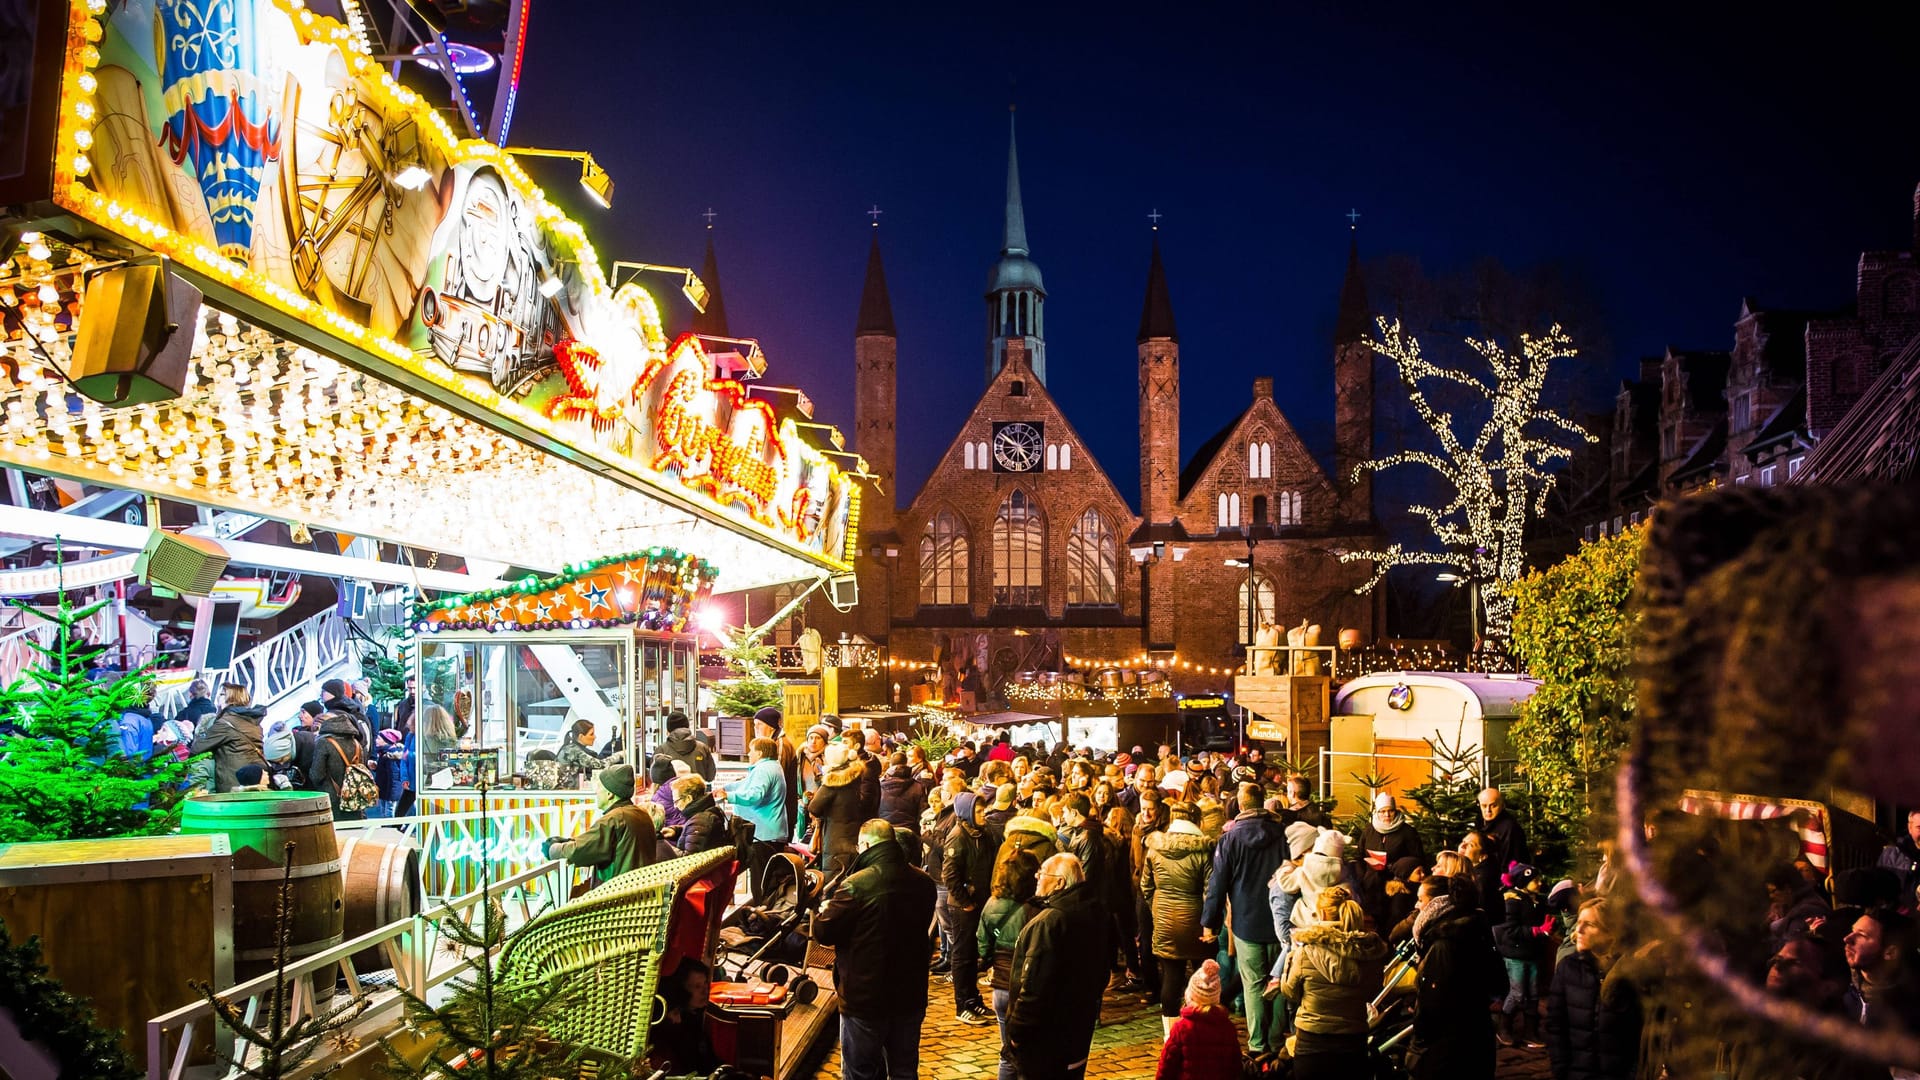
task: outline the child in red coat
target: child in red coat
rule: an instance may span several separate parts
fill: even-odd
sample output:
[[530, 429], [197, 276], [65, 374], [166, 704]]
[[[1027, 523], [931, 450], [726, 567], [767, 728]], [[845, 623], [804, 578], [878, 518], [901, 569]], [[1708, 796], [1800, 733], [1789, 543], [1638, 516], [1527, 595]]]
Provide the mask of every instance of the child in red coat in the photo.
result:
[[1162, 1050], [1154, 1080], [1237, 1080], [1242, 1074], [1242, 1057], [1237, 1032], [1227, 1011], [1220, 1007], [1219, 966], [1215, 960], [1206, 960], [1191, 978], [1187, 987], [1180, 1016], [1173, 1022]]

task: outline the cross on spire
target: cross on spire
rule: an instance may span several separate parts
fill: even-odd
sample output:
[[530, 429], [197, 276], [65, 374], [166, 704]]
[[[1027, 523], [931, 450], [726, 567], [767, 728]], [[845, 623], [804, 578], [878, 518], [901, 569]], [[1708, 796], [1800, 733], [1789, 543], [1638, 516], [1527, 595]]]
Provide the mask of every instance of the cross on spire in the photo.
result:
[[1152, 223], [1152, 230], [1157, 231], [1159, 222], [1163, 216], [1155, 207], [1147, 216]]
[[1350, 223], [1350, 230], [1357, 231], [1357, 222], [1361, 215], [1357, 210], [1350, 208], [1349, 212], [1343, 216], [1347, 217]]
[[701, 215], [706, 221], [707, 228], [710, 230], [713, 226], [713, 221], [717, 214], [709, 206], [706, 211]]
[[884, 212], [875, 204], [870, 210], [865, 212], [872, 220], [873, 227], [877, 228], [878, 224], [878, 219]]

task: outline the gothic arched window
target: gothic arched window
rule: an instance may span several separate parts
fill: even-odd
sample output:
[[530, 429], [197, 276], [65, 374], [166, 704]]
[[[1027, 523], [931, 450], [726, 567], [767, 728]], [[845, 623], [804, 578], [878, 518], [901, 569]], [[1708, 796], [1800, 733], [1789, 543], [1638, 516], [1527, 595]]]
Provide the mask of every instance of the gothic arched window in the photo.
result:
[[1001, 504], [993, 524], [994, 580], [994, 603], [999, 606], [1020, 607], [1036, 607], [1044, 604], [1044, 586], [1045, 537], [1043, 516], [1024, 491], [1015, 488]]
[[[1254, 587], [1252, 595], [1256, 598], [1257, 606], [1253, 609], [1252, 622], [1254, 629], [1268, 622], [1277, 622], [1277, 590], [1274, 580], [1266, 574], [1256, 572], [1252, 583]], [[1243, 644], [1250, 644], [1249, 631], [1249, 583], [1244, 577], [1238, 585], [1238, 599], [1236, 640]]]
[[1067, 604], [1084, 606], [1101, 605], [1117, 605], [1119, 601], [1119, 563], [1116, 534], [1098, 509], [1088, 508], [1076, 522], [1067, 546]]
[[920, 604], [937, 606], [957, 606], [969, 603], [970, 579], [970, 546], [964, 524], [949, 511], [942, 510], [931, 521], [919, 544]]

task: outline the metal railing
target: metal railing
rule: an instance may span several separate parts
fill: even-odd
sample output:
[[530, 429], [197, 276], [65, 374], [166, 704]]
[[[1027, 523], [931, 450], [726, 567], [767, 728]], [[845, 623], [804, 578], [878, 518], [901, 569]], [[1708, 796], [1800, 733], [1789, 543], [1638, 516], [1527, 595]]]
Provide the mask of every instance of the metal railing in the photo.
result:
[[203, 678], [216, 689], [223, 683], [235, 683], [250, 688], [254, 705], [270, 708], [352, 659], [348, 620], [329, 608], [264, 641], [234, 659], [228, 667], [220, 671], [167, 673], [156, 687], [153, 709], [161, 716], [171, 717], [188, 703], [188, 688], [194, 678]]
[[[38, 663], [39, 657], [30, 644], [51, 645], [56, 637], [56, 625], [44, 617], [9, 605], [0, 611], [0, 655], [0, 685], [9, 685], [25, 671]], [[79, 625], [79, 637], [90, 643], [99, 643], [105, 638], [110, 608], [104, 608]]]
[[[404, 994], [421, 998], [483, 960], [482, 951], [467, 948], [440, 928], [446, 919], [456, 916], [473, 925], [476, 910], [486, 895], [513, 907], [508, 910], [510, 926], [522, 926], [538, 913], [534, 902], [549, 897], [563, 897], [571, 868], [554, 860], [494, 883], [488, 892], [475, 891], [420, 914], [393, 923], [287, 966], [284, 976], [291, 982], [288, 1025], [335, 1009], [335, 996], [316, 997], [315, 986], [332, 987], [342, 973], [351, 1000], [370, 1000], [367, 1008], [339, 1038], [341, 1045], [360, 1045], [362, 1052], [379, 1053], [378, 1040], [404, 1025]], [[257, 1050], [219, 1025], [212, 1005], [204, 1000], [148, 1020], [147, 1029], [148, 1080], [227, 1080], [242, 1075], [230, 1067], [209, 1069], [194, 1063], [196, 1043], [204, 1046], [209, 1033], [219, 1054], [249, 1067], [258, 1066]], [[251, 1025], [261, 1020], [279, 975], [270, 972], [221, 991], [221, 996], [238, 1006], [243, 1022]], [[364, 987], [354, 970], [353, 955], [370, 948], [382, 949], [392, 965], [395, 980], [391, 986]], [[324, 1053], [286, 1078], [293, 1080], [340, 1062], [341, 1055]]]
[[[413, 837], [419, 848], [423, 894], [430, 898], [457, 895], [478, 886], [482, 863], [495, 878], [517, 875], [547, 863], [541, 844], [546, 838], [578, 836], [598, 817], [592, 796], [578, 795], [533, 805], [511, 806], [495, 801], [489, 808], [440, 812], [405, 818], [380, 818], [335, 822], [336, 833], [343, 835], [379, 828], [397, 829]], [[437, 803], [471, 794], [471, 802], [479, 803], [479, 792], [429, 791], [424, 797]]]

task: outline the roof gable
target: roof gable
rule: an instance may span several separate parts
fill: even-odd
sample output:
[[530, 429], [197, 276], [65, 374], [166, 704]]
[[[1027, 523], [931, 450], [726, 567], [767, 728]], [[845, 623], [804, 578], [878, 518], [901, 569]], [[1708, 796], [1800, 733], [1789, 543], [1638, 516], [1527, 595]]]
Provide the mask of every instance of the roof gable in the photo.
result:
[[[1257, 432], [1264, 432], [1273, 445], [1275, 462], [1296, 462], [1292, 468], [1275, 465], [1275, 475], [1305, 473], [1313, 483], [1330, 495], [1334, 490], [1326, 474], [1271, 397], [1257, 397], [1251, 405], [1205, 443], [1182, 471], [1179, 502], [1181, 511], [1190, 510], [1189, 501], [1194, 492], [1219, 484], [1237, 469], [1244, 476], [1244, 459], [1240, 457], [1242, 446]], [[1235, 452], [1223, 454], [1231, 446]], [[1239, 458], [1239, 466], [1229, 464]]]

